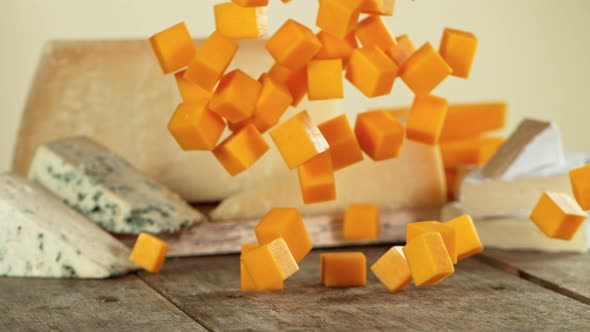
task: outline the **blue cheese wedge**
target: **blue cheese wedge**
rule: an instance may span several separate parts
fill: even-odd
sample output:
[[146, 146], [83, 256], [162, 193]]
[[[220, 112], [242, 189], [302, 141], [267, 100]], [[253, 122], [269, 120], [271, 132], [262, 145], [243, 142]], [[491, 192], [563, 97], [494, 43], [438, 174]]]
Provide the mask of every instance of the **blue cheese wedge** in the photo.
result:
[[39, 277], [74, 278], [103, 278], [123, 274], [136, 269], [135, 265], [129, 261], [130, 250], [125, 246], [99, 227], [67, 206], [46, 190], [20, 176], [12, 174], [1, 174], [0, 179], [0, 276]]
[[28, 177], [61, 198], [64, 202], [106, 230], [114, 233], [137, 234], [141, 232], [158, 233], [166, 233], [175, 232], [190, 225], [204, 221], [204, 216], [190, 206], [176, 194], [145, 176], [138, 171], [125, 160], [106, 148], [85, 137], [73, 137], [51, 142], [41, 146], [37, 149], [30, 167]]

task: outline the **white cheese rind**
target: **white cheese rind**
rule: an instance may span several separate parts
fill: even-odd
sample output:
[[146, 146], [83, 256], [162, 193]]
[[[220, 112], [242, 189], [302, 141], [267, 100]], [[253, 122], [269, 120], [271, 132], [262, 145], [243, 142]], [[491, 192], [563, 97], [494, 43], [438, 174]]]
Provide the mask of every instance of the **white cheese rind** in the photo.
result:
[[74, 278], [103, 278], [123, 274], [137, 268], [128, 258], [130, 253], [128, 248], [93, 223], [69, 208], [49, 192], [19, 176], [11, 174], [2, 174], [0, 178], [0, 276], [39, 277]]
[[204, 216], [190, 206], [177, 195], [140, 173], [126, 161], [109, 150], [85, 137], [73, 137], [48, 143], [38, 148], [29, 171], [29, 179], [38, 183], [59, 197], [67, 204], [96, 223], [104, 229], [116, 233], [137, 234], [141, 232], [160, 233], [177, 231], [183, 228], [204, 220]]

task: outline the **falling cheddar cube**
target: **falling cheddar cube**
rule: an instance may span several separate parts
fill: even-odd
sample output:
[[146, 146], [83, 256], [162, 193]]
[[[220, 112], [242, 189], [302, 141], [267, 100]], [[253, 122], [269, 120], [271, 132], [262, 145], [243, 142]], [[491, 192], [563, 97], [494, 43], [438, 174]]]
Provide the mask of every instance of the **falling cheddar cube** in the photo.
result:
[[377, 205], [369, 204], [352, 204], [347, 207], [344, 215], [343, 232], [344, 239], [349, 240], [377, 240], [379, 236], [380, 225], [379, 212], [379, 208]]
[[328, 150], [310, 159], [298, 167], [298, 175], [303, 201], [306, 204], [318, 203], [322, 202], [331, 201], [336, 199], [336, 193], [334, 171], [330, 154], [330, 151]]
[[358, 142], [345, 114], [342, 115], [324, 122], [317, 126], [327, 141], [330, 147], [330, 154], [334, 170], [338, 170], [359, 162], [363, 160], [363, 156]]
[[[241, 290], [256, 290], [256, 286], [254, 282], [243, 264], [240, 260], [240, 286]], [[258, 244], [254, 243], [248, 243], [246, 244], [242, 244], [241, 252], [241, 256], [246, 253], [258, 247]]]
[[571, 240], [580, 228], [586, 219], [587, 215], [573, 198], [566, 194], [554, 192], [544, 192], [531, 213], [530, 218], [547, 237], [552, 238], [566, 240]]
[[360, 252], [337, 252], [335, 253], [326, 253], [320, 254], [320, 272], [321, 284], [326, 287], [351, 287], [366, 286], [366, 258], [364, 254]]
[[404, 34], [396, 38], [396, 42], [394, 46], [387, 50], [386, 49], [386, 54], [400, 67], [413, 55], [416, 50], [414, 45], [409, 36]]
[[343, 71], [342, 60], [338, 59], [334, 59], [330, 60], [312, 60], [307, 66], [307, 76], [308, 100], [340, 99], [344, 97], [342, 72]]
[[355, 133], [361, 149], [370, 157], [374, 160], [377, 161], [395, 158], [399, 155], [405, 134], [404, 127], [395, 118], [384, 111], [371, 111], [358, 114], [355, 127]]
[[446, 224], [435, 221], [424, 221], [418, 222], [410, 223], [406, 225], [406, 241], [411, 242], [415, 238], [425, 233], [434, 232], [440, 233], [442, 237], [450, 258], [455, 265], [457, 262], [457, 236], [456, 232], [454, 228]]
[[213, 91], [206, 90], [202, 88], [198, 85], [185, 79], [184, 76], [185, 71], [181, 71], [175, 74], [175, 78], [179, 91], [184, 102], [198, 102], [204, 100], [210, 100], [213, 95]]
[[234, 3], [240, 6], [245, 7], [258, 7], [267, 6], [268, 4], [268, 0], [232, 0], [233, 2]]
[[452, 75], [463, 78], [468, 78], [471, 70], [472, 65], [478, 45], [477, 37], [471, 33], [447, 28], [444, 31], [439, 50], [440, 54], [445, 61], [452, 69]]
[[507, 106], [505, 102], [493, 102], [489, 103], [465, 104], [459, 104], [449, 105], [443, 128], [440, 137], [441, 141], [453, 141], [461, 139], [466, 139], [474, 137], [486, 132], [504, 128], [506, 121]]
[[254, 113], [256, 105], [262, 89], [262, 84], [249, 76], [241, 70], [237, 69], [223, 76], [209, 104], [209, 109], [225, 118], [228, 122], [235, 123], [248, 119]]
[[269, 243], [262, 245], [243, 254], [240, 259], [254, 283], [257, 290], [274, 290], [283, 289], [283, 281], [296, 272], [299, 268], [285, 241], [281, 238], [277, 238]]
[[439, 139], [444, 123], [448, 106], [447, 100], [441, 97], [429, 95], [423, 96], [416, 96], [407, 118], [406, 127], [406, 134], [408, 139], [430, 145], [434, 145], [438, 144]]
[[397, 43], [396, 41], [383, 21], [380, 16], [369, 16], [357, 24], [355, 34], [364, 48], [375, 46], [385, 51], [395, 47]]
[[213, 32], [208, 38], [197, 50], [184, 75], [186, 79], [200, 86], [206, 90], [212, 90], [225, 72], [238, 50], [238, 45], [230, 39], [217, 32]]
[[343, 38], [349, 34], [354, 28], [357, 23], [360, 14], [361, 6], [364, 0], [321, 0], [319, 3], [319, 8], [316, 21], [317, 26], [336, 37]]
[[320, 31], [317, 35], [318, 40], [321, 42], [322, 46], [319, 52], [315, 55], [314, 59], [322, 60], [333, 59], [341, 59], [343, 64], [346, 65], [354, 49], [358, 48], [358, 44], [354, 32], [342, 39], [334, 36], [324, 31]]
[[187, 66], [195, 54], [196, 48], [188, 30], [183, 22], [181, 22], [152, 36], [149, 40], [155, 55], [162, 69], [165, 74], [171, 73], [179, 70]]
[[473, 221], [469, 215], [464, 215], [443, 223], [454, 229], [456, 234], [456, 243], [457, 259], [461, 260], [470, 256], [474, 255], [483, 251], [483, 246], [479, 237]]
[[397, 246], [391, 248], [372, 265], [370, 269], [375, 275], [386, 287], [391, 292], [396, 292], [406, 287], [410, 283], [412, 279], [408, 265], [403, 254], [402, 247]]
[[214, 11], [216, 27], [216, 31], [229, 38], [234, 39], [258, 38], [266, 34], [268, 25], [266, 11], [266, 7], [260, 7], [250, 6], [246, 7], [230, 2], [214, 5]]
[[283, 238], [297, 263], [300, 263], [303, 258], [312, 250], [312, 243], [302, 218], [297, 209], [293, 208], [273, 208], [258, 224], [255, 229], [256, 238], [260, 244], [264, 245], [278, 238]]
[[217, 114], [209, 110], [207, 106], [207, 100], [204, 99], [196, 102], [187, 102], [179, 104], [174, 114], [168, 124], [168, 129], [183, 150], [207, 150], [209, 151], [214, 149], [224, 130], [226, 125], [222, 118]]
[[580, 206], [584, 210], [590, 210], [590, 164], [571, 170], [569, 173], [570, 180], [573, 193], [576, 200]]
[[260, 133], [253, 124], [249, 124], [235, 132], [216, 147], [213, 151], [214, 155], [230, 175], [234, 176], [249, 168], [268, 151], [269, 147]]
[[283, 122], [270, 131], [270, 135], [290, 170], [301, 165], [312, 158], [328, 150], [329, 146], [327, 142], [316, 125], [314, 125], [307, 111], [303, 111]]
[[282, 116], [291, 104], [293, 100], [289, 92], [285, 86], [276, 82], [267, 75], [269, 74], [265, 74], [260, 77], [259, 81], [262, 85], [260, 95], [257, 101], [254, 113], [251, 119], [251, 121], [261, 133], [265, 132], [277, 124], [278, 124]]
[[165, 260], [169, 245], [165, 242], [152, 235], [141, 232], [138, 237], [130, 255], [130, 260], [147, 271], [154, 273], [159, 272]]
[[363, 0], [361, 7], [361, 13], [363, 13], [375, 15], [392, 16], [394, 11], [395, 0]]
[[346, 78], [359, 90], [368, 97], [375, 97], [385, 95], [390, 93], [392, 89], [394, 81], [398, 74], [398, 67], [382, 50], [374, 46], [372, 47], [355, 49], [352, 53], [350, 57], [346, 72]]
[[299, 69], [307, 64], [320, 50], [322, 45], [316, 36], [310, 29], [289, 18], [266, 43], [266, 48], [277, 63], [290, 69], [295, 70]]
[[444, 169], [455, 169], [463, 165], [481, 165], [485, 164], [505, 141], [504, 137], [484, 136], [482, 137], [478, 137], [454, 141], [440, 143], [440, 148]]
[[307, 67], [305, 66], [297, 70], [293, 70], [275, 63], [268, 72], [269, 77], [277, 82], [286, 86], [290, 93], [293, 100], [291, 104], [293, 106], [297, 106], [301, 101], [307, 92]]
[[407, 242], [406, 246], [403, 247], [403, 251], [414, 282], [416, 286], [429, 285], [434, 285], [445, 279], [454, 273], [454, 266], [446, 248], [440, 233], [436, 232], [429, 232], [422, 234]]
[[421, 48], [416, 51], [405, 61], [400, 69], [400, 76], [405, 83], [417, 96], [426, 95], [430, 93], [435, 88], [447, 77], [452, 73], [451, 69], [441, 56], [434, 50], [430, 43], [426, 43]]

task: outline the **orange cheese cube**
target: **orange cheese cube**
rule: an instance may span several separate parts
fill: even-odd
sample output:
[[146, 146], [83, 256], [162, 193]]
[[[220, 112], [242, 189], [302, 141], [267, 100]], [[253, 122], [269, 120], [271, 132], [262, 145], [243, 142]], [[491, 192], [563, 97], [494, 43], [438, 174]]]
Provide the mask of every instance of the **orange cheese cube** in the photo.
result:
[[206, 100], [202, 100], [197, 102], [183, 103], [179, 104], [174, 114], [168, 124], [168, 129], [183, 150], [213, 150], [224, 130], [226, 125], [221, 117], [208, 109]]
[[375, 46], [385, 51], [395, 47], [397, 43], [384, 23], [380, 16], [369, 16], [358, 24], [355, 31], [356, 35], [363, 47], [365, 48]]
[[361, 13], [371, 14], [375, 15], [392, 16], [394, 11], [395, 0], [364, 0], [361, 6]]
[[[256, 286], [254, 282], [243, 264], [240, 260], [240, 280], [241, 290], [256, 290]], [[242, 244], [241, 255], [242, 255], [258, 247], [258, 244], [254, 243], [249, 243], [247, 244]]]
[[312, 243], [302, 218], [297, 209], [293, 208], [273, 208], [258, 224], [255, 229], [256, 237], [259, 243], [263, 245], [268, 243], [277, 238], [283, 238], [297, 263], [298, 263], [312, 250]]
[[299, 69], [307, 64], [320, 50], [322, 45], [318, 39], [310, 29], [291, 19], [285, 22], [266, 43], [266, 48], [277, 63], [293, 70]]
[[315, 55], [314, 59], [322, 60], [331, 59], [341, 59], [343, 64], [346, 65], [354, 49], [358, 48], [358, 44], [354, 33], [349, 34], [343, 39], [334, 36], [324, 31], [320, 31], [317, 35], [319, 41], [321, 42], [322, 46], [319, 52]]
[[570, 181], [573, 193], [576, 200], [583, 210], [590, 210], [590, 164], [571, 170], [569, 173]]
[[195, 54], [196, 48], [188, 30], [183, 21], [171, 27], [156, 34], [149, 39], [151, 45], [154, 53], [162, 69], [165, 74], [171, 73], [179, 70], [187, 66]]
[[469, 215], [464, 215], [443, 223], [454, 229], [456, 234], [456, 248], [458, 261], [476, 254], [482, 252], [484, 248], [479, 237], [473, 221]]
[[471, 70], [472, 65], [478, 45], [477, 37], [471, 33], [447, 28], [444, 31], [439, 50], [440, 54], [445, 61], [452, 69], [452, 75], [463, 78], [468, 78]]
[[456, 168], [462, 165], [483, 165], [490, 159], [500, 146], [504, 143], [505, 139], [501, 137], [477, 137], [475, 138], [441, 143], [440, 148], [444, 167], [447, 169], [451, 169]]
[[320, 268], [321, 284], [326, 287], [347, 287], [366, 286], [366, 258], [364, 254], [360, 252], [336, 252], [334, 253], [326, 253], [320, 254]]
[[408, 139], [430, 145], [434, 145], [438, 144], [439, 139], [445, 119], [448, 105], [447, 100], [441, 97], [429, 95], [423, 96], [416, 96], [409, 112], [406, 124], [406, 133]]
[[281, 237], [277, 239], [253, 249], [245, 253], [241, 256], [241, 260], [254, 283], [257, 290], [275, 290], [283, 288], [283, 281], [296, 272], [299, 268], [286, 243]]
[[362, 161], [363, 157], [360, 146], [352, 129], [347, 119], [346, 115], [342, 114], [342, 115], [317, 125], [323, 136], [324, 136], [330, 147], [330, 154], [334, 170], [338, 170], [356, 163]]
[[587, 215], [577, 202], [567, 194], [552, 192], [544, 192], [531, 213], [530, 218], [547, 237], [552, 238], [566, 240], [571, 240], [580, 228], [587, 217]]
[[180, 71], [175, 74], [175, 78], [179, 91], [184, 102], [198, 102], [204, 100], [210, 100], [213, 95], [213, 91], [206, 90], [202, 88], [198, 85], [184, 78], [185, 71]]
[[445, 174], [445, 179], [447, 191], [447, 197], [449, 201], [451, 201], [456, 200], [454, 199], [458, 197], [458, 193], [459, 183], [458, 185], [459, 177], [459, 171], [455, 168], [451, 168], [453, 169], [446, 169], [444, 170]]
[[214, 112], [222, 116], [230, 122], [235, 123], [242, 121], [250, 117], [254, 113], [260, 93], [262, 89], [262, 84], [249, 76], [241, 70], [237, 69], [225, 75], [221, 80], [209, 104], [209, 108]]
[[403, 255], [402, 247], [392, 247], [371, 266], [371, 270], [375, 275], [386, 287], [391, 292], [396, 292], [406, 287], [410, 283], [412, 279], [408, 265]]
[[329, 149], [329, 145], [317, 127], [313, 123], [307, 111], [303, 111], [283, 122], [270, 131], [270, 135], [290, 170], [301, 165], [312, 158]]
[[245, 7], [256, 7], [267, 6], [268, 4], [268, 0], [232, 0], [233, 2], [234, 3], [240, 6]]
[[129, 259], [147, 271], [154, 273], [159, 272], [165, 260], [169, 245], [165, 242], [152, 235], [141, 232], [138, 237], [130, 255]]
[[346, 71], [346, 78], [364, 94], [368, 97], [373, 97], [385, 95], [390, 93], [393, 86], [394, 81], [398, 74], [398, 67], [382, 50], [376, 47], [355, 49], [352, 53]]
[[343, 38], [349, 34], [354, 28], [357, 23], [360, 13], [361, 6], [364, 0], [321, 0], [319, 3], [319, 8], [316, 21], [317, 26], [336, 37]]
[[342, 71], [342, 60], [338, 59], [334, 59], [330, 60], [312, 60], [307, 66], [307, 76], [308, 100], [320, 100], [342, 98], [344, 97]]
[[197, 50], [184, 75], [187, 80], [191, 81], [207, 90], [212, 90], [215, 86], [228, 67], [238, 50], [238, 45], [230, 39], [215, 31]]
[[412, 54], [412, 56], [405, 61], [400, 70], [400, 75], [402, 79], [415, 95], [427, 95], [443, 81], [447, 77], [451, 74], [452, 70], [444, 60], [433, 48], [430, 43], [426, 43], [419, 49]]
[[396, 38], [396, 44], [392, 47], [386, 50], [386, 54], [399, 66], [401, 67], [405, 62], [408, 59], [413, 55], [416, 50], [414, 45], [409, 36], [404, 34]]
[[292, 70], [286, 67], [282, 66], [278, 64], [274, 64], [272, 68], [268, 72], [269, 77], [274, 80], [278, 83], [285, 85], [289, 91], [293, 100], [291, 104], [293, 106], [297, 106], [303, 98], [307, 92], [307, 67], [303, 67], [297, 70]]
[[372, 111], [358, 114], [355, 127], [355, 133], [361, 149], [370, 157], [376, 161], [389, 159], [397, 157], [400, 152], [405, 133], [404, 128], [399, 121], [384, 111]]
[[336, 199], [336, 194], [334, 172], [330, 155], [330, 151], [328, 150], [310, 159], [298, 167], [298, 176], [304, 204], [308, 204], [331, 201]]
[[247, 120], [254, 124], [262, 134], [274, 126], [279, 123], [280, 119], [292, 102], [292, 98], [289, 92], [285, 86], [276, 82], [265, 73], [258, 81], [263, 85], [256, 105], [255, 110], [251, 120]]
[[266, 13], [266, 7], [245, 7], [231, 2], [214, 5], [214, 11], [216, 27], [216, 31], [229, 38], [234, 39], [239, 39], [258, 38], [266, 34], [268, 25]]
[[441, 223], [437, 221], [423, 221], [419, 222], [410, 223], [406, 225], [406, 241], [411, 242], [415, 238], [422, 234], [430, 232], [435, 232], [440, 233], [443, 239], [449, 255], [453, 263], [457, 264], [457, 248], [456, 244], [457, 238], [455, 230], [451, 227], [445, 224]]
[[447, 141], [470, 138], [481, 134], [485, 132], [504, 128], [506, 121], [506, 103], [500, 102], [493, 103], [459, 104], [449, 105], [440, 138], [441, 141]]
[[231, 176], [235, 176], [250, 167], [270, 148], [260, 133], [253, 124], [249, 124], [235, 132], [216, 147], [213, 151], [214, 155]]
[[422, 234], [407, 242], [403, 249], [404, 254], [413, 279], [416, 286], [429, 285], [434, 285], [445, 279], [454, 273], [454, 266], [446, 248], [440, 233], [436, 232], [430, 232]]
[[345, 212], [343, 226], [343, 235], [345, 240], [377, 240], [379, 236], [380, 225], [379, 214], [379, 207], [372, 204], [352, 204], [347, 207]]

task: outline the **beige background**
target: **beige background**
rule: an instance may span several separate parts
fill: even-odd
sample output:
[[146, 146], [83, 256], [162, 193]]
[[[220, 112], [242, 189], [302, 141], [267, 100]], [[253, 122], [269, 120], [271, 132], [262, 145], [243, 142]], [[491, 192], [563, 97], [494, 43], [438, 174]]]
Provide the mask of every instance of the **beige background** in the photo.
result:
[[[394, 34], [409, 33], [418, 45], [430, 40], [437, 48], [443, 27], [448, 26], [474, 32], [480, 38], [480, 45], [471, 78], [467, 81], [454, 78], [447, 80], [435, 93], [445, 96], [452, 102], [486, 100], [506, 100], [509, 104], [509, 128], [524, 116], [555, 120], [561, 127], [568, 150], [590, 150], [589, 128], [590, 112], [587, 106], [590, 94], [590, 0], [420, 0], [413, 3], [408, 0], [398, 0], [395, 17], [386, 19]], [[214, 28], [211, 4], [219, 1], [199, 0], [176, 0], [172, 1], [152, 0], [112, 0], [90, 1], [68, 0], [1, 0], [0, 5], [0, 38], [2, 45], [0, 56], [0, 172], [9, 169], [14, 141], [32, 77], [44, 44], [51, 39], [147, 38], [151, 34], [184, 19], [195, 37], [207, 36]], [[296, 0], [287, 6], [276, 0], [271, 0], [269, 11], [271, 32], [290, 16], [311, 27], [314, 23], [317, 0]], [[348, 85], [346, 92], [345, 110], [351, 114], [375, 106], [395, 106], [411, 103], [411, 94], [399, 80], [390, 96], [368, 101]]]

